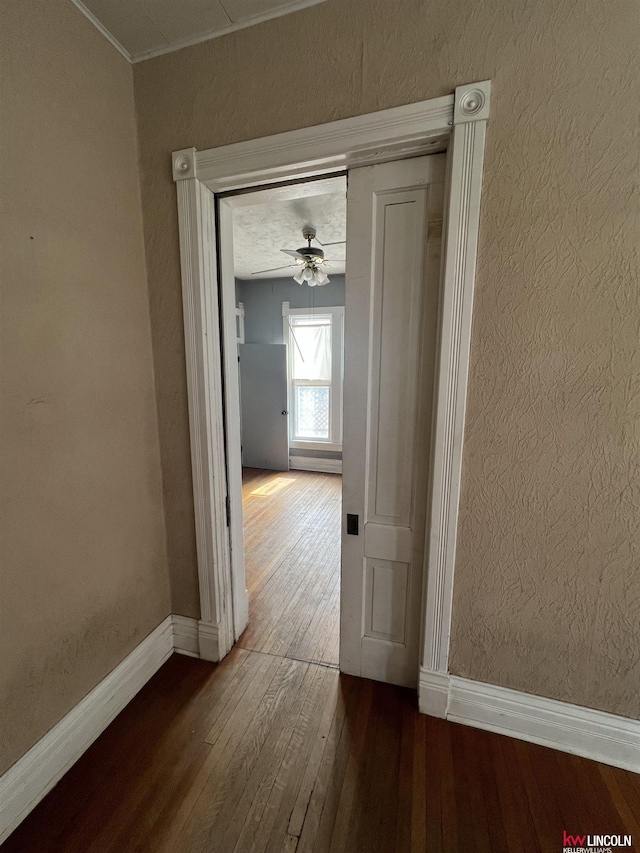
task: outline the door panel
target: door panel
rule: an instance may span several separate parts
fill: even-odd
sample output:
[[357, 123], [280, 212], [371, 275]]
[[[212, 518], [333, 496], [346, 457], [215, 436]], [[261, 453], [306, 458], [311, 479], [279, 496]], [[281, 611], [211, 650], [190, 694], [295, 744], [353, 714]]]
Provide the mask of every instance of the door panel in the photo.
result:
[[400, 643], [405, 643], [407, 593], [408, 589], [409, 564], [377, 559], [366, 559], [364, 636]]
[[349, 171], [347, 218], [347, 258], [343, 491], [344, 512], [360, 516], [359, 535], [348, 535], [343, 528], [343, 545], [340, 666], [345, 672], [408, 686], [417, 684], [424, 547], [429, 473], [429, 452], [437, 324], [440, 242], [444, 186], [444, 154], [356, 169]]
[[286, 348], [284, 344], [261, 345], [255, 344], [240, 344], [239, 348], [241, 400], [242, 406], [242, 458], [244, 466], [284, 471], [289, 470]]
[[370, 377], [371, 389], [369, 418], [371, 449], [369, 485], [369, 512], [366, 520], [391, 525], [409, 526], [412, 505], [410, 488], [418, 364], [423, 242], [427, 193], [426, 189], [381, 194], [376, 197], [375, 250], [380, 263], [374, 270], [373, 304], [374, 320]]

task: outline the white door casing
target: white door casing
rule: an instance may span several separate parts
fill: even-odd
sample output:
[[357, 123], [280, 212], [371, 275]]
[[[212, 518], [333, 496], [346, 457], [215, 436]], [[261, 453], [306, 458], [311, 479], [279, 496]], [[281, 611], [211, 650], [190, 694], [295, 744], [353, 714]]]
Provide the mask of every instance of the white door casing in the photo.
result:
[[246, 585], [243, 522], [242, 488], [241, 407], [238, 335], [240, 331], [244, 343], [244, 305], [241, 313], [239, 330], [235, 287], [233, 236], [233, 207], [226, 199], [218, 199], [220, 294], [220, 303], [222, 307], [222, 342], [224, 377], [224, 409], [226, 440], [226, 462], [228, 486], [228, 508], [230, 555], [229, 574], [234, 641], [238, 639], [248, 624], [249, 610]]
[[185, 342], [192, 470], [200, 599], [199, 644], [201, 658], [213, 661], [223, 658], [233, 644], [230, 553], [226, 522], [227, 485], [223, 431], [223, 397], [216, 260], [215, 202], [213, 193], [193, 176], [177, 183]]
[[344, 457], [343, 462], [343, 512], [359, 516], [358, 535], [350, 534], [343, 522], [341, 596], [340, 668], [348, 673], [412, 687], [418, 683], [420, 624], [429, 470], [429, 455], [437, 324], [445, 166], [445, 156], [441, 154], [350, 170], [347, 204], [347, 254]]
[[[202, 416], [201, 398], [215, 396], [216, 374], [195, 356], [213, 343], [217, 338], [201, 339], [206, 330], [201, 319], [206, 296], [200, 272], [206, 235], [192, 210], [200, 183], [215, 193], [447, 150], [442, 284], [432, 451], [432, 479], [426, 549], [426, 582], [422, 607], [422, 666], [418, 685], [421, 711], [443, 716], [446, 709], [438, 698], [423, 701], [423, 684], [431, 680], [442, 697], [440, 678], [448, 672], [450, 626], [475, 267], [480, 209], [486, 124], [490, 116], [490, 80], [456, 87], [455, 94], [299, 130], [197, 152], [189, 147], [172, 153], [173, 178], [177, 183], [198, 564], [202, 617], [200, 623], [201, 650], [211, 637], [225, 634], [225, 611], [232, 608], [230, 560], [218, 549], [227, 536], [222, 492], [210, 488], [222, 443], [222, 412], [204, 420]], [[210, 512], [201, 496], [210, 494], [216, 511]], [[218, 645], [222, 657], [229, 646]], [[211, 336], [220, 334], [210, 325]]]

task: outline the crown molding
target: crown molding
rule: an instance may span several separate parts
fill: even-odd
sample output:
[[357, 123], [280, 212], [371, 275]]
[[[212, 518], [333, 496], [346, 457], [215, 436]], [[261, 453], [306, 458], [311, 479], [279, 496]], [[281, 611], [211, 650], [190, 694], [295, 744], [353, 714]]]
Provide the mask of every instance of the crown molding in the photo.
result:
[[116, 49], [129, 63], [132, 63], [132, 56], [123, 46], [80, 0], [70, 0], [76, 7]]
[[326, 0], [301, 0], [288, 4], [282, 4], [276, 8], [243, 21], [231, 22], [225, 27], [206, 31], [200, 34], [169, 43], [163, 46], [132, 54], [120, 43], [100, 21], [84, 4], [81, 0], [70, 0], [82, 13], [117, 50], [131, 64], [135, 64], [217, 38], [298, 11], [326, 2]]
[[133, 55], [130, 61], [134, 64], [141, 62], [211, 40], [276, 18], [320, 4], [327, 0], [301, 0], [290, 4], [283, 4], [272, 10], [252, 17], [244, 21], [232, 22], [226, 27], [207, 31], [201, 34], [176, 41], [162, 47], [152, 49]]

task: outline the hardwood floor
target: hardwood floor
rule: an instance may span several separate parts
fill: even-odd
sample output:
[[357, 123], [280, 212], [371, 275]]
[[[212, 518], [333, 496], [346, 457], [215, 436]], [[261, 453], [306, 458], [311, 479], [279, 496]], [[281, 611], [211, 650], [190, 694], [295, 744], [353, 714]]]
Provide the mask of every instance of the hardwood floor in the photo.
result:
[[396, 687], [341, 675], [333, 668], [237, 648], [219, 666], [174, 655], [2, 847], [2, 853], [113, 853], [145, 851], [160, 853], [322, 853], [494, 853], [561, 852], [563, 832], [630, 833], [640, 840], [640, 776], [512, 739], [417, 714], [415, 693]]
[[243, 499], [247, 588], [249, 592], [249, 625], [238, 642], [242, 648], [265, 652], [299, 660], [338, 666], [341, 509], [341, 479], [340, 475], [298, 471], [277, 472], [246, 468], [243, 472]]
[[415, 691], [342, 675], [337, 671], [340, 537], [340, 477], [333, 475], [245, 471], [244, 498], [250, 625], [233, 651], [218, 666], [178, 655], [172, 657], [2, 847], [1, 853], [440, 853], [559, 853], [564, 833], [632, 834], [640, 843], [640, 777], [581, 758], [418, 714]]

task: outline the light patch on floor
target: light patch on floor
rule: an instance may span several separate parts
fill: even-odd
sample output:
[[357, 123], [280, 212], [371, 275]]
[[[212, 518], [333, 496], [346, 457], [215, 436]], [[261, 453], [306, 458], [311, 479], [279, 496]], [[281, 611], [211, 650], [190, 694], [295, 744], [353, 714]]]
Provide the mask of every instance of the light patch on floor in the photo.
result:
[[267, 497], [277, 493], [291, 484], [296, 482], [295, 478], [286, 478], [276, 477], [265, 484], [250, 492], [250, 496], [260, 496]]

